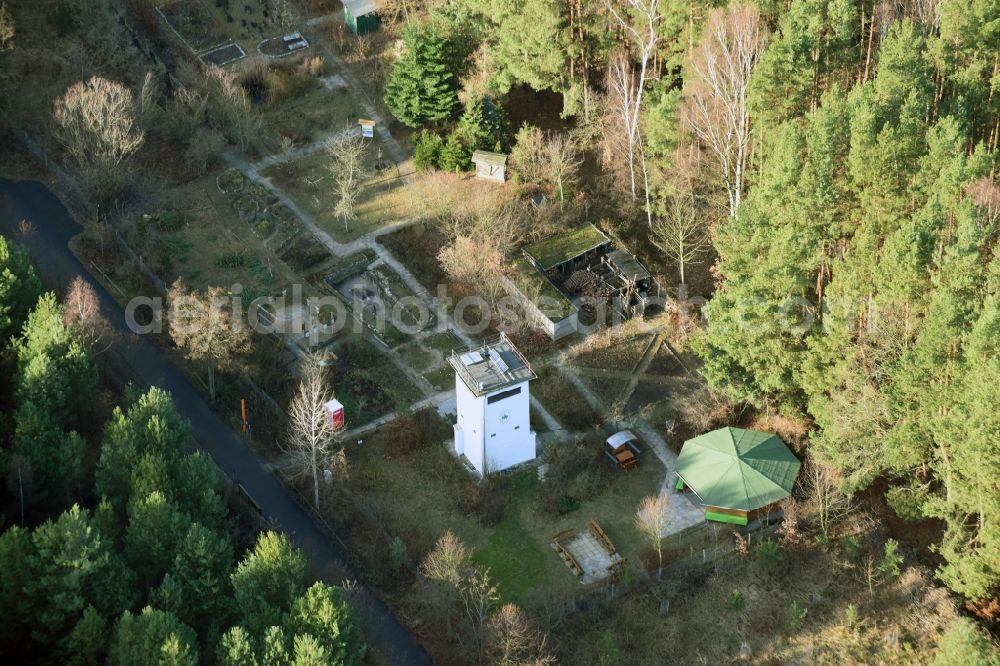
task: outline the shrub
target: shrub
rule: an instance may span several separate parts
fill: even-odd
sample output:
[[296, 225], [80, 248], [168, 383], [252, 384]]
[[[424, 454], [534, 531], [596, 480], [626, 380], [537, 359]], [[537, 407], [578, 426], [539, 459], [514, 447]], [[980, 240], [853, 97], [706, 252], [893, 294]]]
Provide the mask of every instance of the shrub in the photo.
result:
[[217, 179], [217, 184], [219, 188], [223, 193], [230, 194], [241, 191], [244, 186], [244, 176], [240, 171], [230, 168], [219, 175]]
[[904, 558], [899, 552], [899, 545], [897, 541], [893, 539], [888, 539], [884, 545], [884, 552], [882, 561], [879, 567], [880, 571], [887, 574], [893, 578], [898, 578], [901, 572], [901, 566]]
[[734, 590], [730, 594], [727, 599], [725, 604], [725, 608], [730, 611], [737, 612], [743, 610], [745, 607], [745, 599], [742, 593], [738, 590]]
[[443, 143], [441, 137], [434, 133], [425, 129], [419, 133], [413, 141], [414, 149], [414, 158], [415, 168], [419, 171], [427, 171], [438, 166]]
[[603, 456], [600, 446], [601, 442], [592, 437], [587, 437], [574, 442], [552, 447], [547, 447], [543, 455], [543, 460], [549, 465], [541, 490], [540, 506], [543, 510], [554, 511], [561, 515], [575, 510], [581, 501], [589, 499], [597, 495], [608, 482], [612, 469]]
[[852, 535], [842, 537], [840, 544], [845, 558], [853, 562], [860, 561], [862, 553], [862, 547], [860, 541]]
[[798, 629], [804, 622], [808, 614], [808, 608], [798, 603], [798, 601], [793, 601], [788, 608], [787, 615], [788, 626], [792, 630]]
[[849, 603], [844, 612], [844, 624], [849, 629], [855, 628], [859, 622], [859, 614], [856, 605]]
[[459, 173], [469, 170], [472, 166], [471, 159], [471, 151], [462, 143], [457, 134], [453, 133], [441, 149], [439, 159], [439, 166], [442, 170]]
[[558, 500], [557, 505], [557, 512], [562, 515], [572, 512], [579, 508], [580, 504], [579, 500], [570, 495], [561, 495]]
[[602, 666], [610, 666], [621, 663], [621, 653], [618, 636], [614, 630], [609, 628], [602, 631], [599, 636], [597, 649], [599, 662]]
[[480, 522], [485, 527], [492, 527], [496, 525], [502, 520], [508, 496], [508, 483], [506, 477], [494, 475], [484, 479], [477, 488], [476, 501], [474, 507]]
[[259, 220], [254, 226], [254, 232], [257, 237], [263, 239], [269, 237], [273, 230], [273, 224], [270, 219], [265, 217]]
[[180, 230], [184, 225], [185, 220], [182, 212], [172, 209], [168, 209], [160, 212], [157, 225], [160, 231], [165, 232], [174, 232]]
[[398, 571], [404, 564], [406, 556], [406, 546], [402, 539], [397, 536], [393, 538], [389, 545], [388, 549], [390, 564], [394, 571]]
[[217, 130], [203, 127], [197, 129], [186, 153], [186, 157], [192, 168], [200, 174], [205, 174], [218, 160], [225, 148], [225, 137]]
[[938, 650], [932, 666], [950, 666], [954, 665], [985, 666], [998, 663], [1000, 656], [987, 638], [972, 621], [963, 617], [956, 619], [938, 641]]
[[778, 543], [769, 539], [760, 543], [755, 549], [755, 560], [759, 566], [765, 570], [770, 571], [776, 570], [784, 558]]
[[924, 508], [927, 498], [927, 491], [919, 487], [897, 486], [889, 489], [886, 493], [885, 498], [887, 503], [900, 518], [907, 521], [917, 521], [924, 518]]
[[215, 260], [215, 264], [218, 268], [225, 269], [231, 269], [242, 268], [246, 262], [246, 258], [244, 254], [236, 252], [229, 252], [219, 256]]
[[444, 430], [447, 426], [433, 410], [424, 410], [411, 414], [407, 414], [392, 421], [382, 429], [386, 441], [390, 443], [386, 450], [386, 457], [395, 458], [405, 456], [425, 448], [444, 439], [448, 435]]

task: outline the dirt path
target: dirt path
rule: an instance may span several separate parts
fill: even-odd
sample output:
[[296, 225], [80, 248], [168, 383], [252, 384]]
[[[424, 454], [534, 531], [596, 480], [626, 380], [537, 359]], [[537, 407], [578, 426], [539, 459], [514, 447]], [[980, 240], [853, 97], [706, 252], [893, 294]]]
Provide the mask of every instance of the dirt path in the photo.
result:
[[[674, 473], [677, 457], [657, 431], [644, 419], [637, 417], [627, 425], [638, 434], [643, 444], [651, 450], [664, 466], [666, 473], [659, 493], [670, 498], [668, 511], [669, 519], [663, 535], [665, 537], [704, 522], [704, 512], [684, 495], [679, 495], [673, 492]], [[608, 414], [609, 406], [582, 381], [580, 374], [589, 374], [572, 365], [569, 358], [563, 358], [557, 368], [574, 386], [589, 405], [599, 414]], [[627, 373], [630, 377], [630, 383], [626, 397], [630, 395], [639, 380], [649, 380], [645, 375], [663, 335], [658, 333], [631, 373]]]

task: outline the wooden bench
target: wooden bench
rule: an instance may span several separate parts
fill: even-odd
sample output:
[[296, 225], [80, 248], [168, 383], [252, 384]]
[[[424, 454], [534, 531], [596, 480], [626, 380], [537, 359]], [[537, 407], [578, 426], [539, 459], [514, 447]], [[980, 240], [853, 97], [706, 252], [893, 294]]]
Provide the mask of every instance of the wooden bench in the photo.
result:
[[588, 524], [588, 529], [602, 545], [609, 555], [613, 556], [617, 554], [616, 548], [601, 527], [597, 524], [595, 520], [591, 519]]
[[568, 528], [563, 530], [552, 536], [551, 540], [557, 544], [561, 544], [563, 541], [567, 540], [576, 534], [576, 531], [572, 528]]
[[554, 544], [557, 551], [565, 563], [575, 574], [578, 578], [584, 574], [583, 570], [572, 555], [559, 543], [557, 542]]

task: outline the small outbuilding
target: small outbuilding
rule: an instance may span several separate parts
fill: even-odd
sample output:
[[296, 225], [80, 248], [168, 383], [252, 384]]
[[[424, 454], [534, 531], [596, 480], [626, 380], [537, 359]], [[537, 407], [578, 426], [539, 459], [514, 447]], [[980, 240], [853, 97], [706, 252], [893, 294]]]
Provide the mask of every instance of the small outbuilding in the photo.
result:
[[479, 150], [475, 150], [472, 155], [472, 160], [476, 168], [476, 177], [502, 183], [505, 182], [505, 170], [507, 158], [507, 154]]
[[690, 489], [705, 506], [706, 519], [718, 522], [746, 525], [750, 522], [773, 511], [778, 502], [789, 496], [800, 468], [800, 462], [779, 437], [769, 433], [725, 427], [686, 441], [676, 462], [677, 490]]
[[354, 35], [359, 35], [369, 34], [378, 30], [379, 22], [375, 0], [343, 0], [345, 23]]

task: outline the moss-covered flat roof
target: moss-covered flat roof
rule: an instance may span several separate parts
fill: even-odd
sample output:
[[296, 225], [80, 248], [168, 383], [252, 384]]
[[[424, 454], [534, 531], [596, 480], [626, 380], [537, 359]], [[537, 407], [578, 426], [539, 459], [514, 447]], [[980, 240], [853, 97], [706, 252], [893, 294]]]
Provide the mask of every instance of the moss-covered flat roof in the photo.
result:
[[548, 270], [610, 242], [609, 238], [592, 224], [589, 223], [570, 231], [552, 236], [526, 247], [524, 251], [542, 270]]
[[482, 162], [499, 166], [505, 166], [507, 159], [507, 154], [480, 150], [475, 150], [472, 155], [472, 162], [477, 163]]
[[561, 292], [542, 274], [537, 271], [526, 258], [517, 258], [512, 265], [512, 280], [525, 296], [534, 300], [540, 311], [553, 322], [558, 322], [572, 314], [576, 308], [571, 301]]

